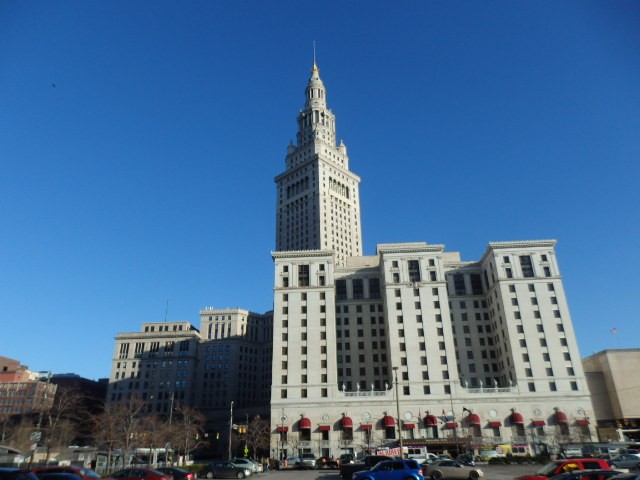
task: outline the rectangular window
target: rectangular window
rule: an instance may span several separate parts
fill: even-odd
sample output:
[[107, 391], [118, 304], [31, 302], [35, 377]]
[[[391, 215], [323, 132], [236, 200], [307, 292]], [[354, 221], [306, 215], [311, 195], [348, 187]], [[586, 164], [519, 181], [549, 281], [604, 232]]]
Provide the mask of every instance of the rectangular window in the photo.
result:
[[353, 279], [352, 281], [353, 297], [355, 299], [360, 299], [364, 298], [364, 294], [363, 281], [362, 279]]
[[380, 298], [380, 286], [379, 279], [377, 278], [371, 278], [373, 279], [369, 279], [369, 297], [373, 299], [377, 299]]
[[483, 290], [481, 278], [480, 274], [471, 274], [470, 277], [472, 293], [474, 295], [481, 295], [483, 294]]
[[418, 260], [409, 260], [408, 263], [409, 280], [412, 282], [417, 282], [421, 281], [419, 262]]
[[526, 278], [530, 278], [534, 277], [533, 265], [532, 264], [531, 256], [527, 255], [523, 255], [519, 257], [519, 258], [523, 276]]
[[337, 280], [335, 281], [336, 291], [336, 300], [345, 300], [347, 297], [347, 293], [346, 280]]
[[465, 295], [466, 293], [464, 275], [460, 274], [455, 274], [454, 276], [453, 274], [454, 285], [455, 295]]
[[304, 287], [305, 286], [309, 286], [309, 265], [299, 265], [298, 268], [298, 286]]

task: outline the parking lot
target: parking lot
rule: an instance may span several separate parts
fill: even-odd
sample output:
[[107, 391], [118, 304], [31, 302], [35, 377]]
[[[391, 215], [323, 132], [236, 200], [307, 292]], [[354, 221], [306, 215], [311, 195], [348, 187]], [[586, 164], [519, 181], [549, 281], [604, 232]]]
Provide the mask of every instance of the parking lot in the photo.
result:
[[[295, 479], [306, 480], [341, 480], [338, 472], [334, 470], [290, 470], [279, 470], [258, 474], [255, 480], [262, 478], [265, 480], [291, 480]], [[484, 479], [489, 480], [510, 480], [514, 477], [528, 473], [533, 473], [542, 466], [534, 463], [533, 465], [479, 465], [484, 474]]]

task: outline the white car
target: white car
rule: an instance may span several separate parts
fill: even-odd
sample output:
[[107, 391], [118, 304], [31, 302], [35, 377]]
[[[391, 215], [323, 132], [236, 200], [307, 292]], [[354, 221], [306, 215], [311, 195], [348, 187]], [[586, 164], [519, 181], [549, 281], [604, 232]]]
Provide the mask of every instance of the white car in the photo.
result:
[[241, 458], [237, 457], [230, 460], [234, 465], [251, 470], [252, 473], [259, 473], [258, 464], [247, 458]]

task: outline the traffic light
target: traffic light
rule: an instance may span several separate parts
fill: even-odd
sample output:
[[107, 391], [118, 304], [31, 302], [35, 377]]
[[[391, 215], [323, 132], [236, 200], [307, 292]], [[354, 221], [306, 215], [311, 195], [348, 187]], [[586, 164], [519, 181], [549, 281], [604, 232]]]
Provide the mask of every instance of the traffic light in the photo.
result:
[[216, 440], [219, 440], [220, 436], [220, 432], [216, 432]]

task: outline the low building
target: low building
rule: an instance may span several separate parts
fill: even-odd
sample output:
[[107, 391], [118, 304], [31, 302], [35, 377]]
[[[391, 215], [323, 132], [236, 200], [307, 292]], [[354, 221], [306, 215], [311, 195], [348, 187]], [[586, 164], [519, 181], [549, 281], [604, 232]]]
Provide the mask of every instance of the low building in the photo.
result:
[[633, 441], [640, 442], [640, 380], [637, 373], [640, 368], [640, 349], [609, 349], [594, 354], [583, 359], [583, 366], [593, 403], [595, 420], [597, 424], [598, 435], [601, 441], [612, 441], [616, 442]]

